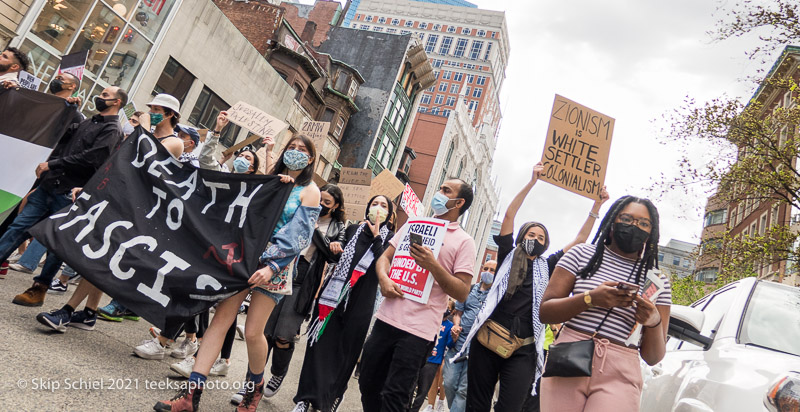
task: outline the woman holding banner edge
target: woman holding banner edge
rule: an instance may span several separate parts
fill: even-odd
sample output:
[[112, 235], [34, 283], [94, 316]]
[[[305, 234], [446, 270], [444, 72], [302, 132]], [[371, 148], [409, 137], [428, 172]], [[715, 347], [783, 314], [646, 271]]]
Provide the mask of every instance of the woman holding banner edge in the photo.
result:
[[197, 411], [206, 378], [219, 353], [226, 333], [248, 293], [253, 290], [245, 326], [245, 336], [248, 352], [247, 391], [237, 409], [241, 411], [255, 411], [263, 393], [264, 381], [263, 377], [267, 356], [267, 342], [263, 332], [268, 318], [282, 296], [259, 287], [269, 283], [272, 278], [283, 270], [309, 243], [320, 212], [320, 191], [312, 181], [316, 151], [312, 141], [304, 135], [297, 135], [288, 141], [270, 174], [280, 176], [283, 183], [295, 183], [292, 191], [276, 226], [266, 250], [260, 258], [260, 268], [248, 279], [252, 289], [242, 291], [218, 304], [214, 317], [206, 332], [187, 386], [171, 399], [158, 402], [153, 409], [157, 411]]
[[[468, 345], [464, 345], [459, 353], [450, 360], [459, 358], [469, 350], [467, 405], [467, 411], [490, 411], [495, 385], [500, 380], [500, 391], [495, 410], [521, 410], [527, 394], [531, 392], [541, 372], [544, 361], [542, 351], [544, 326], [538, 320], [538, 310], [542, 295], [558, 260], [572, 247], [587, 240], [602, 205], [609, 197], [604, 186], [576, 237], [560, 250], [547, 257], [542, 256], [550, 245], [549, 235], [545, 226], [537, 222], [527, 222], [520, 227], [516, 240], [512, 236], [515, 216], [530, 191], [537, 181], [544, 168], [540, 161], [534, 166], [531, 179], [514, 198], [506, 211], [499, 235], [493, 238], [498, 245], [498, 262], [502, 262], [483, 306], [478, 314], [467, 338]], [[475, 335], [481, 335], [481, 330], [492, 327], [504, 329], [520, 339], [524, 339], [524, 344], [511, 354], [505, 357], [484, 346]]]
[[394, 204], [385, 196], [377, 195], [371, 199], [364, 213], [365, 219], [362, 223], [350, 225], [346, 230], [346, 245], [333, 274], [326, 279], [308, 328], [308, 341], [295, 400], [296, 404], [294, 411], [309, 411], [312, 407], [322, 411], [333, 411], [341, 401], [364, 344], [374, 311], [377, 296], [378, 278], [375, 269], [375, 261], [385, 250], [394, 234], [393, 229]]

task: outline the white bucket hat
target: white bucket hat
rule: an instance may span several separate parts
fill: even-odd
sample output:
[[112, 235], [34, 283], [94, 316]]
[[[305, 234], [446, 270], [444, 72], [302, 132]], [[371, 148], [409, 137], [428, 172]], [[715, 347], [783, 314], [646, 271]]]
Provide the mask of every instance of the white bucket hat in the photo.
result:
[[170, 109], [179, 117], [180, 108], [180, 104], [178, 100], [174, 97], [168, 94], [163, 93], [155, 96], [151, 102], [146, 105], [149, 106], [159, 106]]

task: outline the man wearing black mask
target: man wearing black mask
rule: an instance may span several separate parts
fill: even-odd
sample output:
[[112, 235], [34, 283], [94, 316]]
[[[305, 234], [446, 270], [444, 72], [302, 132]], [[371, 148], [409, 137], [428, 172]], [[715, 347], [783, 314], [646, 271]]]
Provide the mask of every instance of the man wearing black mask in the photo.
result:
[[[79, 123], [70, 125], [60, 142], [47, 161], [39, 164], [34, 171], [40, 180], [36, 189], [28, 198], [27, 204], [0, 238], [0, 261], [4, 261], [23, 240], [26, 236], [25, 232], [36, 223], [58, 211], [72, 202], [71, 190], [76, 187], [83, 187], [109, 156], [116, 145], [121, 141], [122, 135], [118, 112], [127, 102], [128, 97], [125, 91], [117, 87], [109, 87], [93, 100], [99, 113]], [[49, 252], [40, 276], [34, 277], [34, 283], [29, 289], [15, 297], [12, 303], [28, 306], [42, 306], [47, 289], [63, 262], [54, 254]]]

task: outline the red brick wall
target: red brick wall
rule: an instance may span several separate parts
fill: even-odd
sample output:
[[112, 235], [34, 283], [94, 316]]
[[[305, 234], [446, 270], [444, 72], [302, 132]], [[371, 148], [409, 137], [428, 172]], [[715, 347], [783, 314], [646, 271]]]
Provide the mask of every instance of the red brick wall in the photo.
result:
[[281, 6], [285, 11], [284, 19], [287, 20], [298, 35], [302, 35], [307, 21], [314, 21], [317, 25], [316, 32], [312, 41], [312, 47], [318, 47], [327, 37], [328, 33], [333, 26], [330, 24], [336, 14], [337, 9], [341, 6], [337, 1], [317, 0], [314, 5], [313, 9], [308, 13], [307, 18], [300, 17], [297, 6], [291, 3], [282, 2]]
[[226, 16], [263, 56], [267, 51], [267, 41], [274, 38], [274, 34], [280, 26], [281, 19], [283, 15], [283, 10], [279, 7], [270, 4], [262, 0], [252, 0], [248, 3], [229, 0], [212, 0]]
[[412, 163], [409, 173], [410, 185], [421, 200], [425, 193], [429, 179], [433, 171], [433, 167], [445, 129], [448, 118], [424, 113], [417, 113], [407, 144], [407, 146], [413, 148], [417, 155], [417, 157]]

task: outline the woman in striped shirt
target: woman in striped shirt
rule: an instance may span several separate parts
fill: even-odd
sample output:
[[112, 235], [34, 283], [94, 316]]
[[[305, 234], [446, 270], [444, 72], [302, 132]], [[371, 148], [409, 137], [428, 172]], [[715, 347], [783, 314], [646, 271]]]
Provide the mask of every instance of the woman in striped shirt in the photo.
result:
[[[543, 297], [539, 319], [544, 323], [567, 323], [554, 344], [591, 339], [596, 331], [591, 377], [548, 377], [541, 380], [541, 410], [565, 412], [578, 411], [638, 411], [642, 385], [639, 356], [650, 365], [658, 363], [664, 356], [671, 300], [670, 282], [662, 278], [666, 287], [653, 302], [642, 297], [631, 284], [638, 285], [641, 291], [649, 271], [655, 267], [658, 254], [659, 227], [657, 208], [648, 200], [626, 195], [614, 203], [604, 218], [592, 244], [584, 244], [573, 247], [558, 263]], [[644, 326], [641, 341], [630, 344], [625, 344], [637, 323]]]

